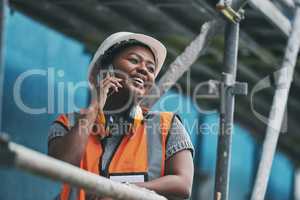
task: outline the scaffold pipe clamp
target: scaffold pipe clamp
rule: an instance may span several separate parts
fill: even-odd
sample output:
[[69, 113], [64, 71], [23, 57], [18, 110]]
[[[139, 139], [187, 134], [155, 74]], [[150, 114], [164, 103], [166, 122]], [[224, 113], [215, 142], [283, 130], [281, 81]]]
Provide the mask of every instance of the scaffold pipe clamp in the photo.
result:
[[240, 21], [244, 19], [244, 10], [241, 8], [236, 11], [231, 7], [231, 0], [230, 2], [226, 0], [220, 0], [216, 6], [216, 9], [220, 11], [223, 15], [224, 17], [230, 21], [235, 24], [240, 22]]
[[219, 84], [220, 94], [221, 102], [221, 106], [220, 113], [225, 115], [227, 103], [226, 102], [226, 98], [229, 94], [230, 96], [241, 95], [247, 95], [248, 91], [248, 84], [245, 82], [236, 82], [231, 74], [227, 73], [222, 73], [221, 81]]

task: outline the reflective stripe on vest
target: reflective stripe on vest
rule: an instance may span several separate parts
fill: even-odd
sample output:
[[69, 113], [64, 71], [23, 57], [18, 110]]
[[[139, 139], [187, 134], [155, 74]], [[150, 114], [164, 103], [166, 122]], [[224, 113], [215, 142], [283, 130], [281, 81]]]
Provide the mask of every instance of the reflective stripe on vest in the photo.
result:
[[[114, 179], [117, 177], [121, 180], [129, 175], [145, 175], [145, 181], [156, 179], [164, 175], [165, 164], [166, 144], [168, 133], [175, 114], [168, 112], [161, 112], [159, 113], [151, 113], [146, 116], [143, 124], [138, 125], [133, 135], [124, 135], [112, 157], [108, 163], [107, 171], [103, 175]], [[100, 162], [103, 151], [102, 146], [97, 136], [90, 134], [88, 140], [84, 155], [80, 163], [80, 168], [87, 170], [96, 174], [100, 174], [101, 164]], [[72, 188], [68, 185], [64, 183], [60, 196], [60, 200], [85, 200], [86, 193], [81, 189]], [[70, 123], [72, 116], [60, 115], [55, 122], [58, 122], [69, 128], [71, 127]]]

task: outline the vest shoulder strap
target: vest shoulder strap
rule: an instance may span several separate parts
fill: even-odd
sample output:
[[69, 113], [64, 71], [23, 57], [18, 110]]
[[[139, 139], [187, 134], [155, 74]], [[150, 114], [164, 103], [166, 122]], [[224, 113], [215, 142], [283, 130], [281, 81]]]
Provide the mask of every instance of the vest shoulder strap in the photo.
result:
[[171, 112], [161, 112], [160, 117], [160, 123], [162, 138], [162, 157], [161, 166], [162, 164], [161, 171], [161, 176], [164, 176], [165, 172], [165, 169], [166, 153], [167, 139], [170, 131], [169, 131], [171, 127], [175, 114]]
[[161, 134], [165, 135], [166, 136], [168, 135], [169, 131], [169, 130], [171, 127], [172, 122], [175, 115], [173, 114], [175, 113], [169, 112], [161, 112], [160, 115], [160, 122]]
[[75, 125], [76, 121], [76, 117], [77, 118], [79, 114], [75, 112], [71, 112], [73, 113], [62, 114], [58, 116], [54, 122], [58, 123], [62, 125], [68, 130]]
[[148, 143], [149, 143], [148, 147], [148, 176], [149, 180], [151, 180], [164, 176], [165, 172], [165, 166], [166, 150], [167, 140], [169, 132], [173, 119], [175, 115], [171, 112], [149, 112], [146, 118], [147, 127]]

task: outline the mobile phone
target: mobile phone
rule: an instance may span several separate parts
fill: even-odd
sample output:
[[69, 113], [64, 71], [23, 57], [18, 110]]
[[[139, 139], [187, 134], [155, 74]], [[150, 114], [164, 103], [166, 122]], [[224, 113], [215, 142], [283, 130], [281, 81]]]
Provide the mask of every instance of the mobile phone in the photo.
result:
[[[97, 86], [100, 87], [101, 81], [102, 80], [104, 79], [107, 74], [111, 77], [115, 77], [114, 68], [112, 64], [110, 64], [107, 68], [106, 70], [108, 70], [104, 73], [99, 73], [97, 76]], [[115, 93], [115, 90], [111, 89], [110, 89], [107, 95], [108, 96], [113, 95], [111, 94]], [[106, 74], [105, 75], [105, 76], [102, 75]]]
[[115, 77], [114, 68], [112, 64], [111, 63], [108, 67], [108, 72], [111, 77]]
[[112, 64], [111, 64], [106, 68], [108, 69], [104, 68], [106, 71], [107, 69], [106, 73], [102, 73], [98, 73], [97, 78], [97, 85], [99, 88], [101, 81], [102, 80], [105, 78], [104, 74], [107, 75], [108, 73], [111, 77], [115, 77], [114, 68]]

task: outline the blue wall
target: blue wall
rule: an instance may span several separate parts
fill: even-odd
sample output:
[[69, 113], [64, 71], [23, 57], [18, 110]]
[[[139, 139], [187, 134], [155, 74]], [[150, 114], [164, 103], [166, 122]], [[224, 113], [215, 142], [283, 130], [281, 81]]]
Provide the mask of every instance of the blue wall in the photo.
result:
[[287, 157], [282, 153], [278, 152], [275, 157], [270, 178], [270, 184], [267, 191], [267, 196], [269, 199], [276, 200], [290, 200], [294, 199], [293, 197], [293, 193], [294, 169], [291, 161], [287, 159]]
[[[6, 41], [5, 74], [3, 116], [3, 130], [8, 133], [13, 141], [45, 153], [47, 149], [47, 137], [48, 127], [58, 113], [68, 111], [67, 106], [70, 105], [70, 110], [76, 109], [64, 99], [64, 105], [59, 111], [58, 100], [59, 92], [58, 85], [75, 84], [86, 80], [87, 68], [90, 59], [90, 55], [85, 54], [82, 44], [68, 38], [16, 12], [12, 15], [7, 13], [6, 30]], [[183, 122], [190, 134], [197, 151], [195, 158], [196, 167], [209, 175], [213, 180], [215, 166], [218, 118], [218, 114], [199, 114], [194, 104], [189, 98], [170, 91], [154, 106], [154, 110], [167, 110], [177, 112], [181, 117]], [[252, 187], [254, 167], [257, 165], [256, 154], [258, 146], [246, 129], [236, 125], [234, 129], [230, 195], [232, 200], [246, 200]], [[19, 200], [50, 199], [58, 192], [59, 184], [12, 169], [0, 170], [0, 175], [2, 183], [0, 189], [0, 199]], [[268, 197], [273, 200], [283, 200], [291, 198], [290, 194], [292, 186], [293, 167], [291, 162], [282, 154], [276, 154], [268, 191]], [[47, 77], [43, 75], [29, 76], [22, 85], [21, 96], [26, 105], [34, 108], [47, 107], [47, 92], [48, 86], [53, 86], [55, 95], [53, 107], [53, 112], [35, 115], [26, 113], [17, 106], [13, 96], [13, 87], [18, 77], [23, 73], [33, 69], [42, 70], [47, 76], [53, 69], [55, 75], [54, 80], [47, 81]], [[83, 87], [75, 94], [75, 101], [77, 108], [86, 106], [87, 92]], [[63, 91], [65, 98], [69, 92], [65, 87]]]
[[[253, 157], [254, 149], [255, 148], [253, 139], [251, 137], [249, 132], [237, 125], [235, 125], [232, 140], [232, 150], [231, 169], [230, 192], [230, 199], [234, 199], [238, 200], [247, 199], [248, 194], [251, 190], [252, 178], [251, 180], [254, 165], [253, 161], [254, 161]], [[209, 130], [203, 132], [203, 141], [201, 149], [202, 165], [200, 166], [202, 170], [213, 176], [215, 172], [216, 159], [217, 143], [217, 133], [218, 128], [213, 128]], [[219, 123], [218, 117], [216, 114], [212, 114], [204, 117], [203, 123], [207, 123], [210, 126], [218, 127]]]
[[[48, 85], [46, 75], [36, 75], [30, 76], [24, 80], [21, 89], [21, 98], [27, 106], [34, 108], [47, 107], [47, 86], [55, 86], [54, 90], [57, 95], [58, 91], [57, 83], [77, 83], [82, 80], [86, 80], [87, 66], [90, 60], [90, 56], [85, 54], [81, 44], [26, 17], [17, 12], [10, 16], [7, 11], [6, 20], [6, 36], [5, 45], [6, 49], [5, 66], [5, 77], [3, 107], [3, 130], [9, 134], [11, 140], [42, 152], [46, 153], [47, 149], [47, 140], [48, 128], [51, 122], [58, 113], [58, 108], [57, 99], [55, 99], [54, 106], [54, 112], [34, 115], [26, 113], [18, 107], [14, 99], [13, 94], [14, 83], [21, 74], [29, 70], [36, 69], [40, 70], [48, 75], [47, 69], [54, 70], [55, 76], [55, 80], [50, 80]], [[58, 189], [58, 185], [50, 181], [15, 170], [0, 170], [1, 183], [0, 194], [0, 200], [15, 200], [50, 199], [54, 196]], [[78, 90], [75, 100], [77, 106], [85, 106], [88, 92]], [[57, 72], [61, 69], [64, 73], [64, 77], [60, 77]], [[64, 102], [65, 112], [67, 105], [67, 101], [65, 98]], [[68, 93], [65, 88], [64, 93]]]

